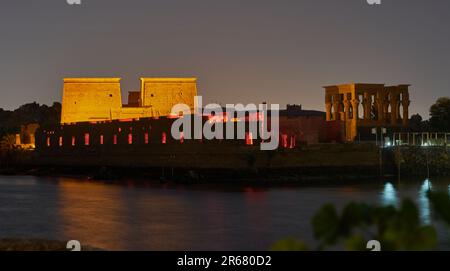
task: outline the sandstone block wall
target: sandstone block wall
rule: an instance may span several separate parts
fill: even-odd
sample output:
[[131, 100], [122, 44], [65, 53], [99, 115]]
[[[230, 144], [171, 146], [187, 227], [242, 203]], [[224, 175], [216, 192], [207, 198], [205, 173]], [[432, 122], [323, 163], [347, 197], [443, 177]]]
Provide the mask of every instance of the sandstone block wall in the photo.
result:
[[120, 83], [120, 78], [73, 78], [64, 80], [64, 85], [62, 105], [62, 110], [61, 123], [71, 123], [97, 121], [101, 121], [120, 118], [122, 106]]

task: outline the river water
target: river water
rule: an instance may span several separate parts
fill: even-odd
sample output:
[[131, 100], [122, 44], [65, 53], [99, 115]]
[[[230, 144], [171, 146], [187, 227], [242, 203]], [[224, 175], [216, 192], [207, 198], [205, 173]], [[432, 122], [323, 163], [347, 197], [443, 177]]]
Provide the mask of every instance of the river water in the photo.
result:
[[[428, 188], [450, 191], [450, 179], [373, 181], [372, 182], [309, 186], [278, 185], [260, 186], [214, 184], [180, 185], [140, 181], [100, 182], [81, 179], [20, 176], [0, 176], [0, 238], [40, 238], [56, 240], [79, 240], [82, 244], [109, 250], [267, 250], [277, 240], [287, 237], [295, 237], [314, 244], [310, 222], [315, 212], [325, 203], [333, 203], [339, 208], [351, 201], [361, 201], [383, 205], [398, 204], [406, 197], [413, 199], [418, 205], [422, 222], [435, 224], [426, 195]], [[437, 223], [439, 239], [438, 250], [450, 250], [450, 230]]]

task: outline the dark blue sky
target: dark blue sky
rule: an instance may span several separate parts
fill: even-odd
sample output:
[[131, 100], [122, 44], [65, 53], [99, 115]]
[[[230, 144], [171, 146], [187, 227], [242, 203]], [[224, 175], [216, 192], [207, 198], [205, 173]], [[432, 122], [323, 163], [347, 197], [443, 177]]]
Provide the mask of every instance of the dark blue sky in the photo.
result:
[[381, 6], [369, 6], [365, 0], [117, 0], [82, 0], [82, 6], [68, 6], [65, 0], [1, 0], [0, 8], [0, 107], [11, 109], [28, 102], [52, 103], [61, 99], [62, 77], [123, 77], [123, 92], [139, 88], [139, 76], [198, 76], [199, 90], [206, 102], [237, 103], [262, 102], [281, 103], [301, 103], [306, 108], [323, 110], [323, 91], [321, 87], [325, 85], [352, 82], [399, 84], [411, 84], [411, 113], [419, 112], [427, 118], [429, 106], [440, 96], [450, 96], [450, 0], [383, 0]]

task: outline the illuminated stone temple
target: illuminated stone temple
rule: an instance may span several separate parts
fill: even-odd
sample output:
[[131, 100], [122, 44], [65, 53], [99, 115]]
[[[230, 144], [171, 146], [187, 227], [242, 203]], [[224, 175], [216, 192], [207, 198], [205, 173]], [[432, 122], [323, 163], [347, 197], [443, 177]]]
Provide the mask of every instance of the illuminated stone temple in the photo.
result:
[[161, 117], [169, 115], [173, 106], [180, 103], [188, 105], [194, 112], [194, 98], [197, 94], [197, 87], [196, 78], [141, 78], [141, 90], [130, 92], [128, 104], [123, 105], [122, 100], [120, 78], [66, 78], [64, 82], [61, 123], [64, 124], [84, 122], [94, 122], [127, 119], [136, 119], [154, 117]]
[[[192, 140], [192, 135], [183, 134], [183, 139], [174, 139], [171, 135], [171, 125], [180, 115], [171, 115], [173, 106], [179, 104], [188, 105], [193, 115], [197, 110], [195, 100], [197, 93], [197, 78], [189, 78], [141, 78], [141, 90], [128, 91], [128, 102], [123, 104], [120, 82], [120, 78], [65, 78], [62, 99], [61, 124], [53, 127], [42, 127], [37, 134], [36, 143], [37, 148], [42, 155], [65, 154], [69, 155], [76, 151], [90, 151], [97, 152], [118, 150], [128, 154], [130, 148], [138, 147], [143, 151], [147, 148], [153, 149], [157, 146], [164, 145], [177, 145], [175, 152], [183, 145], [190, 145], [200, 149], [202, 145], [215, 146], [229, 144], [237, 146], [255, 146], [263, 142], [259, 135], [246, 132], [244, 140], [236, 138], [225, 143], [221, 139], [213, 140]], [[288, 105], [286, 109], [279, 110], [277, 116], [279, 124], [279, 147], [289, 149], [302, 145], [315, 144], [328, 141], [327, 128], [324, 112], [312, 110], [303, 110], [301, 105]], [[235, 126], [243, 122], [247, 130], [251, 123], [257, 122], [257, 125], [263, 125], [258, 112], [242, 112], [244, 117], [231, 117]], [[201, 114], [202, 127], [205, 123], [224, 122], [228, 121], [228, 116], [219, 117], [215, 115]], [[271, 110], [266, 121], [270, 124]], [[238, 131], [236, 126], [233, 131]]]
[[410, 103], [409, 96], [409, 85], [386, 86], [383, 84], [346, 84], [342, 85], [325, 86], [326, 122], [340, 122], [342, 126], [344, 141], [353, 141], [359, 138], [371, 135], [373, 128], [387, 128], [391, 130], [397, 131], [407, 127], [409, 118], [409, 107]]

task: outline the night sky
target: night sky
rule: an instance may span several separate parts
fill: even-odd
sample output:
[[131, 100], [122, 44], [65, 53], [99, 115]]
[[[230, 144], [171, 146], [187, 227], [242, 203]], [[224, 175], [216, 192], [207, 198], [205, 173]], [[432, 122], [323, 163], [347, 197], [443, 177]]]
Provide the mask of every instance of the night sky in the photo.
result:
[[419, 113], [428, 118], [428, 107], [440, 96], [450, 96], [450, 0], [382, 0], [382, 5], [370, 6], [363, 0], [124, 0], [82, 0], [82, 6], [70, 6], [63, 0], [1, 0], [0, 5], [0, 107], [11, 109], [28, 102], [50, 103], [61, 100], [62, 77], [122, 77], [122, 91], [139, 90], [141, 76], [195, 76], [199, 78], [199, 91], [206, 102], [235, 103], [264, 102], [284, 104], [291, 103], [303, 104], [304, 108], [324, 110], [323, 85], [355, 82], [401, 84], [411, 84], [411, 113]]

